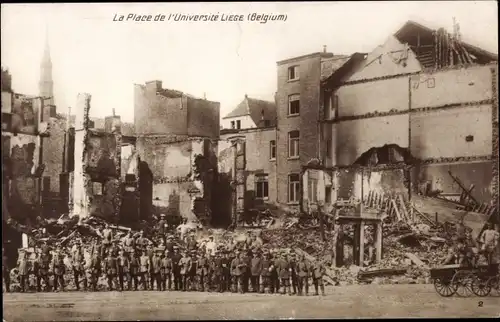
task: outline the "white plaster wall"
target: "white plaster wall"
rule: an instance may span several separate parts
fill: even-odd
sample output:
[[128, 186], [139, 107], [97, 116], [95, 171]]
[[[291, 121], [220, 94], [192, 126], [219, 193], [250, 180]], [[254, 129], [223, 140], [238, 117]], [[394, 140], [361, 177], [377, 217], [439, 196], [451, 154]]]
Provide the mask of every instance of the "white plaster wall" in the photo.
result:
[[332, 134], [332, 143], [337, 145], [332, 147], [333, 160], [336, 160], [336, 165], [351, 165], [363, 153], [373, 147], [380, 147], [386, 144], [396, 144], [402, 147], [408, 147], [408, 141], [409, 135], [408, 131], [409, 121], [409, 114], [388, 116], [345, 121], [333, 125]]
[[232, 129], [231, 125], [231, 121], [235, 121], [235, 127], [236, 125], [236, 121], [240, 119], [241, 125], [240, 129], [256, 128], [257, 126], [253, 120], [249, 115], [245, 115], [247, 116], [241, 116], [232, 118], [222, 119], [221, 125], [222, 125], [224, 129]]
[[385, 76], [416, 72], [421, 70], [421, 66], [412, 50], [407, 51], [406, 59], [400, 59], [404, 57], [404, 52], [405, 48], [403, 44], [398, 41], [394, 36], [390, 36], [381, 46], [379, 46], [369, 53], [365, 61], [365, 66], [351, 76], [348, 81], [364, 79], [368, 79]]
[[341, 117], [362, 115], [375, 112], [388, 112], [392, 110], [407, 110], [409, 107], [409, 82], [408, 77], [401, 77], [390, 79], [342, 86], [337, 90], [336, 95], [338, 95], [338, 116]]
[[[492, 149], [491, 106], [488, 105], [455, 108], [447, 110], [438, 110], [416, 113], [412, 113], [411, 118], [411, 134], [412, 138], [411, 149], [413, 156], [423, 159], [430, 158], [474, 156], [480, 156], [491, 155]], [[466, 142], [465, 137], [471, 134], [474, 138], [472, 142]]]
[[446, 70], [431, 74], [424, 74], [416, 75], [411, 77], [412, 99], [412, 108], [441, 106], [451, 104], [486, 100], [492, 98], [492, 86], [490, 66], [473, 66], [475, 67], [464, 68], [457, 70]]
[[8, 92], [3, 92], [2, 90], [1, 97], [1, 104], [2, 113], [11, 113], [12, 111], [12, 93]]

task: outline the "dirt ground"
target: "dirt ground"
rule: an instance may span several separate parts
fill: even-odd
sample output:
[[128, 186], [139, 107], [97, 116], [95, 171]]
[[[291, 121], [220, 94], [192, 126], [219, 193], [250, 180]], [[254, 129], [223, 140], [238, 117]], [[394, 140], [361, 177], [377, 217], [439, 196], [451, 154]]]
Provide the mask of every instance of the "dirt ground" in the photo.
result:
[[452, 317], [500, 317], [500, 297], [491, 296], [483, 298], [474, 297], [462, 298], [458, 297], [442, 298], [434, 290], [432, 285], [359, 285], [329, 288], [325, 297], [310, 296], [306, 297], [276, 295], [195, 293], [148, 291], [144, 292], [58, 293], [4, 294], [4, 321], [49, 321], [146, 320], [224, 319], [272, 319], [339, 318]]

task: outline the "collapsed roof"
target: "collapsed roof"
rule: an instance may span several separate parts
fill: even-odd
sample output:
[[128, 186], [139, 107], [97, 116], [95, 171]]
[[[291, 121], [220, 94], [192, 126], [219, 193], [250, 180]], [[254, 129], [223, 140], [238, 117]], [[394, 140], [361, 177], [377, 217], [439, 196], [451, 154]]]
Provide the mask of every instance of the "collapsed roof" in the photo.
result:
[[414, 21], [407, 21], [394, 35], [400, 42], [408, 44], [411, 50], [416, 54], [417, 58], [424, 68], [440, 68], [451, 65], [474, 64], [480, 64], [482, 65], [498, 61], [498, 55], [478, 47], [472, 45], [461, 40], [458, 34], [450, 35], [442, 28], [435, 30]]

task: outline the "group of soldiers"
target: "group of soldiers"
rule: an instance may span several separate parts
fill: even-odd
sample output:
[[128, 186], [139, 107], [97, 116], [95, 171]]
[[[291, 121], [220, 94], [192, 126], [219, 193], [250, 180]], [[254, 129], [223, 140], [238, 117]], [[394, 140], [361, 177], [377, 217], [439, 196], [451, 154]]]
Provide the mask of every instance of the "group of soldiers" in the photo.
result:
[[[274, 252], [265, 249], [249, 232], [245, 242], [216, 247], [212, 237], [203, 245], [198, 244], [193, 235], [186, 237], [181, 249], [174, 241], [174, 236], [162, 234], [156, 236], [160, 245], [155, 246], [144, 237], [142, 232], [138, 235], [134, 235], [130, 232], [121, 241], [112, 239], [111, 229], [105, 227], [101, 240], [96, 239], [89, 258], [85, 258], [82, 243], [78, 240], [69, 253], [65, 254], [60, 246], [51, 253], [45, 243], [38, 249], [36, 259], [31, 261], [20, 252], [17, 268], [22, 293], [29, 289], [29, 275], [34, 274], [37, 292], [65, 290], [66, 286], [67, 269], [71, 269], [76, 290], [97, 291], [99, 278], [106, 277], [108, 290], [129, 291], [134, 290], [236, 292], [274, 293], [308, 295], [310, 282], [314, 285], [315, 295], [325, 294], [323, 279], [325, 272], [325, 266], [318, 262], [313, 263], [294, 253]], [[9, 274], [5, 274], [4, 266], [4, 281], [8, 292], [10, 283]], [[42, 290], [42, 281], [45, 286]]]
[[458, 264], [462, 266], [477, 266], [482, 258], [487, 264], [495, 264], [499, 260], [496, 258], [500, 235], [499, 232], [494, 229], [494, 225], [491, 223], [487, 223], [485, 229], [477, 240], [472, 236], [471, 229], [465, 226], [462, 220], [457, 227], [457, 235], [455, 239], [455, 244], [451, 247], [449, 249], [447, 256], [443, 262], [444, 265], [454, 264]]

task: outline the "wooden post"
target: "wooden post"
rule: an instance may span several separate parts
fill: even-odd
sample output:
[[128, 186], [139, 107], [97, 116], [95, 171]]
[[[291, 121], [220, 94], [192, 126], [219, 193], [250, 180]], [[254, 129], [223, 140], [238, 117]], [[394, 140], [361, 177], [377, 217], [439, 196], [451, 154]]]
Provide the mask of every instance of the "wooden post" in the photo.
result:
[[364, 233], [365, 224], [363, 220], [361, 220], [361, 222], [359, 225], [359, 266], [362, 267], [364, 266], [364, 242], [365, 238]]
[[359, 254], [360, 244], [359, 246], [360, 234], [359, 229], [360, 225], [359, 224], [355, 224], [354, 226], [353, 251], [353, 264], [358, 265], [360, 265], [359, 260]]
[[326, 238], [325, 239], [324, 218], [321, 208], [321, 206], [318, 202], [317, 209], [319, 218], [320, 232], [321, 240], [324, 242]]
[[383, 222], [381, 221], [376, 224], [376, 236], [375, 240], [376, 244], [375, 246], [376, 248], [376, 263], [380, 263], [382, 258], [382, 254], [383, 232]]

